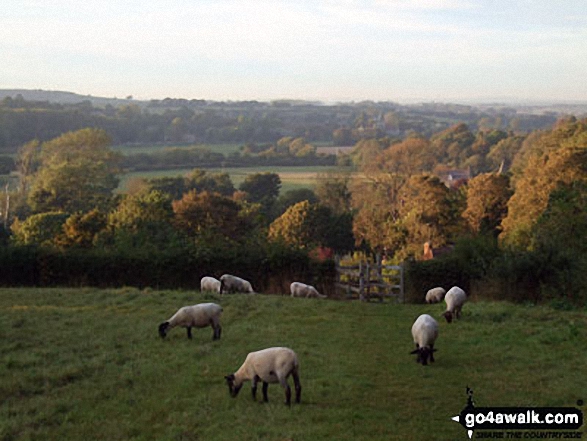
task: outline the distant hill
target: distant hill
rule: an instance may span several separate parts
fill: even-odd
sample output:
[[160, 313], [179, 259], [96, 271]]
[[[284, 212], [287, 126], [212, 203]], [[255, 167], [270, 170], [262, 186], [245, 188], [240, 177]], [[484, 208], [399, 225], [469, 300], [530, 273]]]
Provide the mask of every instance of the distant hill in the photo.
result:
[[8, 97], [15, 98], [19, 95], [28, 101], [45, 101], [53, 103], [68, 104], [74, 104], [86, 101], [90, 101], [92, 105], [101, 107], [109, 104], [116, 107], [121, 105], [130, 103], [141, 104], [146, 104], [146, 102], [129, 99], [96, 97], [89, 95], [82, 95], [70, 92], [60, 91], [32, 90], [24, 89], [0, 89], [0, 100]]

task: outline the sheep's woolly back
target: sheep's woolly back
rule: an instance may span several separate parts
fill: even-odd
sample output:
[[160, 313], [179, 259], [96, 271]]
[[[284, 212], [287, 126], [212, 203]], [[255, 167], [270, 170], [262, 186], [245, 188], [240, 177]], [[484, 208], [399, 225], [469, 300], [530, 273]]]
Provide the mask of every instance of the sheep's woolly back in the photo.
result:
[[422, 314], [417, 318], [412, 327], [412, 334], [414, 342], [421, 348], [428, 347], [434, 343], [438, 336], [439, 324], [434, 318], [427, 314]]
[[301, 297], [312, 298], [310, 297], [319, 298], [326, 298], [326, 295], [320, 294], [316, 288], [310, 285], [305, 284], [300, 282], [293, 282], [290, 286], [291, 297]]
[[425, 299], [426, 303], [438, 303], [442, 301], [446, 292], [444, 288], [440, 287], [436, 287], [429, 290], [426, 295]]
[[456, 309], [460, 307], [466, 302], [467, 298], [466, 294], [460, 287], [454, 286], [447, 292], [444, 299], [446, 303], [447, 308], [446, 310], [452, 313]]
[[200, 328], [209, 326], [214, 318], [219, 318], [222, 312], [222, 308], [220, 305], [213, 303], [202, 303], [194, 305], [181, 307], [168, 321], [171, 328], [178, 326], [189, 327], [195, 327]]
[[254, 293], [251, 283], [248, 281], [239, 277], [228, 274], [225, 274], [220, 277], [221, 285], [221, 292], [237, 292]]
[[221, 284], [220, 280], [217, 279], [213, 277], [208, 276], [201, 278], [201, 284], [200, 282], [201, 290], [201, 291], [205, 291], [220, 292], [220, 288]]
[[290, 375], [294, 371], [299, 370], [299, 362], [296, 353], [291, 349], [284, 347], [273, 347], [254, 352], [248, 354], [243, 364], [235, 374], [235, 384], [241, 384], [243, 381], [252, 380], [256, 375], [260, 377], [262, 381], [269, 383], [276, 383]]

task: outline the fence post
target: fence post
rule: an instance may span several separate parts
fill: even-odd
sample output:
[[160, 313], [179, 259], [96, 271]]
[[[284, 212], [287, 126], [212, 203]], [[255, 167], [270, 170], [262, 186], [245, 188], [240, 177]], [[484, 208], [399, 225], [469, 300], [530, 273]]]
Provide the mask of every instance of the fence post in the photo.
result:
[[361, 260], [359, 263], [359, 297], [361, 301], [364, 301], [364, 272], [363, 263]]
[[399, 264], [400, 270], [400, 296], [397, 297], [401, 299], [401, 303], [405, 303], [404, 283], [404, 266], [403, 262]]

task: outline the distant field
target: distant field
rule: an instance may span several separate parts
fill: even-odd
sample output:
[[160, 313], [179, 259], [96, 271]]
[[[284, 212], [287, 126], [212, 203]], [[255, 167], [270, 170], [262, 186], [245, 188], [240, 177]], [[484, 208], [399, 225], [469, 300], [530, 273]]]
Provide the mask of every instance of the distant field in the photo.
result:
[[[334, 167], [312, 166], [306, 167], [276, 167], [230, 168], [206, 169], [206, 171], [213, 172], [221, 172], [228, 173], [236, 188], [245, 180], [246, 176], [255, 173], [270, 172], [279, 174], [282, 182], [282, 193], [290, 190], [302, 188], [311, 188], [316, 185], [316, 178], [318, 174], [327, 172]], [[119, 187], [119, 192], [126, 192], [129, 181], [136, 178], [150, 178], [172, 176], [184, 176], [193, 170], [193, 167], [188, 169], [173, 169], [144, 172], [134, 172], [123, 175]]]
[[[435, 363], [425, 367], [414, 362], [410, 329], [414, 319], [423, 312], [439, 317], [442, 305], [398, 305], [306, 299], [264, 295], [219, 295], [185, 291], [140, 291], [136, 289], [103, 290], [86, 288], [78, 289], [0, 289], [0, 439], [5, 440], [312, 440], [466, 440], [465, 429], [450, 419], [466, 406], [466, 386], [473, 389], [476, 406], [574, 406], [587, 399], [587, 353], [583, 347], [587, 337], [586, 311], [557, 311], [552, 308], [483, 302], [466, 304], [460, 321], [450, 325], [441, 321]], [[289, 346], [297, 352], [301, 364], [302, 404], [286, 408], [280, 385], [269, 386], [269, 403], [253, 402], [247, 382], [236, 399], [230, 398], [223, 376], [236, 371], [248, 352], [272, 346]], [[222, 340], [212, 341], [212, 329], [195, 330], [193, 341], [188, 340], [184, 329], [173, 329], [164, 341], [159, 338], [156, 328], [182, 305], [214, 301], [224, 307]]]
[[244, 145], [243, 143], [228, 143], [226, 144], [190, 144], [168, 145], [139, 145], [135, 146], [129, 145], [123, 145], [113, 146], [112, 149], [126, 155], [130, 155], [142, 153], [149, 154], [160, 152], [171, 149], [187, 149], [195, 147], [199, 147], [206, 148], [213, 152], [227, 155], [239, 151], [240, 147]]

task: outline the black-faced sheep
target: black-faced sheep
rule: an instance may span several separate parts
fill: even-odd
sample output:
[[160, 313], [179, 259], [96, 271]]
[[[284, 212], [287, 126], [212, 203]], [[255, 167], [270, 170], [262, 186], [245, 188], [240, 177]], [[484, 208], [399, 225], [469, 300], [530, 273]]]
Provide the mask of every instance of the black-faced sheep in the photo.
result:
[[453, 318], [460, 318], [463, 304], [467, 301], [467, 297], [465, 293], [460, 287], [454, 286], [445, 294], [446, 310], [443, 315], [448, 323], [452, 322]]
[[263, 401], [268, 402], [267, 391], [269, 383], [280, 383], [285, 390], [285, 395], [286, 399], [285, 404], [290, 405], [291, 401], [291, 389], [287, 381], [289, 375], [293, 376], [296, 395], [296, 403], [299, 403], [301, 399], [301, 386], [299, 376], [299, 364], [297, 356], [293, 350], [283, 347], [273, 347], [248, 354], [243, 364], [235, 373], [225, 376], [230, 394], [233, 398], [237, 396], [245, 381], [252, 381], [252, 397], [256, 401], [257, 382], [263, 381]]
[[252, 286], [250, 282], [239, 277], [227, 274], [225, 274], [220, 277], [221, 286], [220, 287], [220, 294], [225, 293], [254, 293]]
[[417, 362], [427, 366], [428, 362], [430, 358], [430, 362], [434, 362], [434, 357], [433, 353], [438, 350], [434, 348], [434, 344], [438, 336], [438, 332], [439, 328], [438, 323], [434, 318], [427, 314], [422, 314], [417, 318], [412, 327], [412, 334], [413, 340], [416, 345], [416, 349], [409, 354], [417, 354]]
[[429, 290], [426, 295], [425, 299], [426, 303], [440, 303], [444, 298], [444, 296], [446, 292], [444, 288], [440, 287], [436, 287]]
[[220, 293], [221, 282], [217, 279], [213, 277], [207, 276], [201, 279], [200, 287], [202, 292], [207, 291]]
[[315, 287], [299, 282], [293, 282], [290, 286], [291, 297], [319, 298], [326, 298], [327, 296], [319, 293]]
[[192, 339], [191, 327], [202, 328], [209, 326], [213, 327], [213, 341], [221, 338], [221, 332], [220, 317], [223, 311], [221, 306], [214, 303], [204, 303], [182, 307], [168, 320], [159, 325], [159, 333], [161, 338], [165, 338], [169, 330], [178, 326], [187, 328], [187, 338]]

